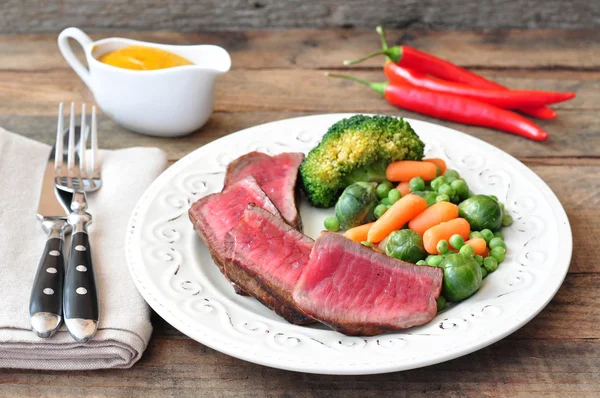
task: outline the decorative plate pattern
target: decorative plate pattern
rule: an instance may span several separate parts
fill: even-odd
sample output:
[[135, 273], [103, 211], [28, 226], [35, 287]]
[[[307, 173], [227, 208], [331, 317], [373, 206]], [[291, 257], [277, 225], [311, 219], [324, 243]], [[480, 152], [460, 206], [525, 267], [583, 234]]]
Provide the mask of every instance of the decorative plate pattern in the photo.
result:
[[[466, 179], [474, 192], [493, 194], [503, 200], [516, 222], [504, 232], [509, 249], [504, 263], [484, 281], [482, 288], [472, 297], [441, 312], [428, 324], [401, 332], [369, 337], [347, 337], [321, 325], [306, 327], [291, 325], [251, 298], [236, 295], [212, 261], [206, 248], [197, 236], [187, 215], [189, 205], [199, 198], [222, 189], [225, 169], [229, 162], [242, 154], [255, 150], [273, 154], [289, 151], [307, 152], [315, 146], [330, 125], [350, 114], [331, 114], [283, 120], [247, 129], [220, 139], [194, 151], [166, 170], [148, 189], [138, 203], [130, 219], [126, 240], [126, 253], [130, 272], [143, 297], [158, 314], [186, 335], [221, 352], [255, 363], [289, 370], [328, 374], [368, 374], [404, 370], [433, 364], [467, 354], [497, 341], [518, 329], [534, 317], [553, 297], [565, 277], [571, 258], [572, 240], [569, 222], [561, 205], [547, 185], [528, 168], [506, 153], [482, 141], [454, 130], [416, 120], [408, 120], [427, 145], [427, 156], [443, 158]], [[332, 211], [313, 208], [303, 201], [300, 206], [305, 233], [315, 238], [322, 229], [323, 221]]]

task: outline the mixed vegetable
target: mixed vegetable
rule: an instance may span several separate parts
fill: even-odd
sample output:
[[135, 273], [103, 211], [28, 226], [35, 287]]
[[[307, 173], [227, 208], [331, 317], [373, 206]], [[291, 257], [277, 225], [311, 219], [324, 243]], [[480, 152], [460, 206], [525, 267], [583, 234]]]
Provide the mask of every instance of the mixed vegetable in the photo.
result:
[[[468, 298], [479, 289], [485, 277], [496, 270], [505, 259], [506, 247], [501, 228], [512, 224], [512, 217], [494, 195], [473, 194], [466, 180], [455, 170], [449, 169], [442, 158], [423, 159], [423, 145], [407, 123], [392, 122], [394, 118], [379, 119], [373, 124], [370, 116], [361, 116], [338, 122], [335, 137], [328, 137], [328, 151], [332, 148], [335, 138], [336, 155], [322, 159], [324, 152], [313, 150], [305, 160], [308, 164], [300, 174], [305, 192], [314, 205], [321, 207], [335, 204], [334, 215], [325, 220], [325, 228], [331, 231], [345, 230], [344, 236], [389, 256], [418, 265], [441, 267], [444, 274], [442, 294], [438, 300], [438, 310], [444, 309], [447, 302], [456, 302]], [[359, 135], [362, 127], [369, 126], [364, 137], [379, 149], [386, 148], [385, 140], [373, 132], [373, 125], [384, 131], [386, 137], [395, 137], [394, 128], [405, 138], [408, 130], [411, 151], [400, 151], [397, 141], [393, 145], [395, 153], [411, 153], [402, 160], [389, 160], [394, 156], [386, 156], [387, 164], [381, 168], [381, 159], [369, 153], [367, 161], [351, 147], [357, 139], [345, 140], [344, 134]], [[334, 182], [341, 195], [329, 191], [327, 200], [323, 200], [323, 189], [314, 190], [317, 185], [324, 184], [328, 173], [317, 173], [317, 165], [342, 165], [355, 176], [363, 175], [364, 182], [338, 175]], [[374, 174], [363, 172], [374, 159], [378, 166], [377, 178], [373, 178]], [[322, 181], [317, 182], [316, 176], [322, 176]], [[339, 126], [347, 127], [340, 131]]]

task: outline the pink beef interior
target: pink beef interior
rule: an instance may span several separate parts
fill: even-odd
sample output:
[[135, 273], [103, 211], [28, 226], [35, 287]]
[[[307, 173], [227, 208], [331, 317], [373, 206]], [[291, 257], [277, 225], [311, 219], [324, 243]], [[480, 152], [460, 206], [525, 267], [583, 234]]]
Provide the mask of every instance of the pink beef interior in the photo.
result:
[[294, 291], [294, 298], [304, 312], [331, 326], [341, 325], [348, 331], [347, 325], [380, 324], [383, 330], [400, 329], [422, 324], [431, 320], [436, 313], [436, 299], [440, 293], [442, 278], [441, 269], [427, 266], [417, 266], [396, 260], [349, 240], [338, 234], [325, 232], [317, 239], [309, 261]]
[[283, 153], [275, 156], [271, 156], [260, 152], [251, 152], [235, 160], [228, 168], [226, 179], [226, 187], [250, 175], [254, 177], [259, 185], [276, 206], [283, 217], [288, 223], [296, 228], [299, 228], [299, 220], [295, 200], [295, 187], [299, 167], [304, 158], [304, 154], [300, 153]]
[[233, 244], [230, 251], [240, 265], [249, 270], [259, 278], [267, 281], [269, 285], [276, 288], [275, 292], [284, 292], [283, 296], [291, 298], [293, 289], [303, 269], [307, 263], [314, 241], [261, 209], [251, 207], [247, 209], [239, 225], [229, 233]]
[[203, 198], [194, 203], [190, 209], [190, 215], [192, 219], [197, 221], [195, 226], [200, 228], [205, 237], [212, 249], [222, 256], [224, 253], [224, 237], [233, 227], [237, 225], [249, 203], [253, 203], [278, 216], [280, 214], [273, 204], [260, 188], [252, 177], [247, 177], [226, 188], [223, 192], [210, 195]]

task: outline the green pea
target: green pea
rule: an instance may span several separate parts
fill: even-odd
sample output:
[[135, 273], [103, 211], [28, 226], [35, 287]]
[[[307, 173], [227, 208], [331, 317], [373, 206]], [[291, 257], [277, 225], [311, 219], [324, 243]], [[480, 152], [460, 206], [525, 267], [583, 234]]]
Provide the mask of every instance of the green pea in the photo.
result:
[[444, 240], [440, 240], [437, 244], [436, 248], [439, 253], [443, 254], [447, 252], [448, 252], [449, 248], [448, 241]]
[[467, 198], [469, 194], [469, 190], [468, 186], [465, 181], [465, 180], [461, 179], [457, 179], [451, 183], [451, 187], [455, 190], [456, 194], [462, 199], [466, 199]]
[[425, 191], [425, 183], [422, 177], [415, 177], [410, 180], [409, 185], [411, 192]]
[[438, 195], [436, 198], [436, 203], [444, 201], [449, 202], [450, 202], [450, 199], [447, 194], [446, 196], [445, 194], [443, 195]]
[[512, 225], [513, 221], [513, 217], [508, 213], [507, 212], [503, 212], [502, 219], [502, 226], [506, 227]]
[[417, 261], [416, 265], [422, 266], [423, 265], [428, 265], [426, 261], [422, 260], [418, 260], [420, 261]]
[[388, 207], [384, 204], [380, 204], [376, 206], [373, 213], [376, 219], [378, 219], [387, 211]]
[[499, 205], [503, 213], [505, 211], [505, 207], [504, 203], [500, 202], [498, 202]]
[[494, 249], [496, 247], [501, 247], [506, 248], [506, 245], [503, 239], [498, 237], [494, 237], [494, 238], [490, 240], [489, 245], [490, 249]]
[[494, 257], [497, 261], [498, 263], [502, 263], [504, 261], [505, 257], [505, 253], [506, 251], [504, 247], [499, 246], [497, 247], [496, 247], [490, 251], [490, 256]]
[[361, 245], [368, 247], [372, 249], [374, 249], [374, 245], [370, 242], [366, 241], [362, 241], [364, 242], [361, 242]]
[[504, 239], [504, 234], [500, 231], [497, 232], [496, 233], [495, 231], [494, 236], [499, 238]]
[[495, 257], [491, 256], [489, 256], [484, 259], [483, 264], [484, 269], [490, 273], [495, 271], [498, 267], [498, 261]]
[[327, 217], [324, 221], [324, 227], [329, 231], [335, 232], [339, 231], [340, 227], [340, 224], [338, 220], [335, 216]]
[[482, 236], [485, 240], [488, 245], [489, 245], [489, 243], [494, 237], [494, 235], [492, 231], [488, 229], [484, 229], [480, 231], [480, 232]]
[[461, 235], [457, 234], [453, 234], [449, 240], [450, 245], [454, 248], [458, 250], [464, 245], [464, 240]]
[[483, 238], [483, 235], [478, 231], [472, 231], [469, 236], [469, 239]]
[[481, 269], [482, 277], [483, 278], [487, 277], [488, 273], [488, 272], [482, 265]]
[[461, 178], [460, 177], [459, 173], [455, 170], [451, 169], [447, 169], [444, 175], [447, 179], [453, 178], [455, 180], [459, 178]]
[[381, 199], [379, 203], [386, 206], [390, 206], [392, 204], [387, 196], [386, 198], [382, 199]]
[[443, 176], [440, 176], [431, 181], [431, 188], [437, 192], [440, 186], [448, 183], [447, 178]]
[[376, 187], [376, 193], [379, 198], [379, 199], [383, 199], [387, 197], [389, 192], [393, 187], [392, 183], [388, 181], [385, 181], [381, 183]]
[[467, 255], [474, 256], [474, 251], [473, 247], [467, 244], [465, 244], [459, 249], [460, 253]]
[[398, 201], [402, 196], [402, 194], [396, 189], [391, 189], [388, 194], [388, 199], [391, 203], [392, 204]]
[[437, 308], [437, 310], [438, 312], [442, 310], [446, 307], [447, 302], [445, 298], [443, 298], [445, 297], [440, 295], [436, 300]]
[[448, 197], [452, 197], [455, 195], [455, 191], [450, 184], [443, 184], [443, 185], [439, 187], [438, 192], [440, 195], [444, 194], [448, 196]]
[[483, 264], [483, 262], [484, 258], [480, 255], [474, 255], [475, 259], [480, 266], [484, 265]]
[[428, 266], [439, 266], [442, 262], [444, 258], [440, 255], [429, 255], [426, 260]]

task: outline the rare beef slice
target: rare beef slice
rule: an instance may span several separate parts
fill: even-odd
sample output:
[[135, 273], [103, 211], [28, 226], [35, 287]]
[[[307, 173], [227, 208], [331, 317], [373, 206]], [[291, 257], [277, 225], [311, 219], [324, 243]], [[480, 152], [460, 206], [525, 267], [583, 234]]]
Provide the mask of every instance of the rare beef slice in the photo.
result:
[[368, 336], [407, 328], [427, 323], [436, 315], [437, 309], [436, 300], [441, 290], [443, 273], [440, 267], [418, 266], [397, 260], [348, 239], [337, 233], [323, 232], [315, 243], [310, 255], [310, 260], [304, 269], [294, 290], [293, 298], [304, 313], [346, 335], [359, 335]]
[[292, 298], [293, 289], [308, 261], [314, 241], [298, 231], [277, 217], [261, 208], [251, 204], [245, 211], [238, 225], [228, 232], [225, 238], [225, 243], [227, 254], [224, 264], [225, 273], [231, 281], [291, 323], [301, 325], [315, 322], [310, 318], [301, 311]]
[[214, 261], [222, 272], [225, 254], [225, 247], [224, 242], [225, 236], [231, 229], [237, 225], [249, 203], [253, 203], [280, 218], [278, 210], [258, 185], [253, 177], [249, 176], [225, 188], [222, 192], [208, 195], [194, 202], [189, 210], [188, 215], [195, 229], [207, 246]]
[[297, 229], [301, 230], [301, 220], [297, 208], [295, 191], [298, 169], [304, 158], [304, 153], [284, 153], [274, 156], [259, 152], [252, 152], [238, 158], [228, 165], [225, 181], [226, 187], [250, 175], [254, 177], [258, 184], [275, 205], [286, 222]]

